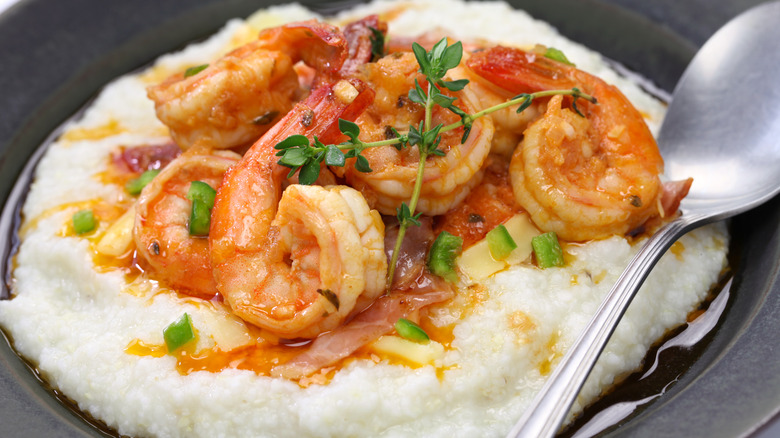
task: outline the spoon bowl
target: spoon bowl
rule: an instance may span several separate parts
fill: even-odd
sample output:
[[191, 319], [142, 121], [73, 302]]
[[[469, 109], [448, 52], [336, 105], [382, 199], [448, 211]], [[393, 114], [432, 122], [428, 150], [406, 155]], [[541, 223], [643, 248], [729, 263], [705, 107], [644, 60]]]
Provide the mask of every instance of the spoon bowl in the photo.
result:
[[775, 46], [780, 37], [777, 25], [780, 20], [780, 3], [771, 3], [746, 12], [725, 26], [703, 46], [679, 81], [659, 136], [659, 147], [666, 162], [665, 174], [672, 180], [693, 177], [694, 181], [688, 196], [681, 203], [683, 214], [696, 212], [711, 215], [714, 221], [755, 207], [773, 197], [780, 187], [780, 91], [776, 74], [780, 64], [780, 55]]
[[666, 163], [665, 173], [669, 180], [694, 179], [690, 191], [680, 206], [680, 216], [666, 224], [650, 238], [631, 261], [580, 336], [558, 365], [547, 382], [507, 437], [552, 437], [559, 429], [600, 354], [639, 288], [655, 264], [674, 242], [691, 229], [736, 215], [764, 203], [780, 193], [780, 84], [775, 73], [780, 67], [780, 52], [775, 48], [780, 36], [780, 2], [772, 2], [753, 8], [732, 20], [712, 36], [697, 54], [679, 81], [659, 135], [659, 146]]

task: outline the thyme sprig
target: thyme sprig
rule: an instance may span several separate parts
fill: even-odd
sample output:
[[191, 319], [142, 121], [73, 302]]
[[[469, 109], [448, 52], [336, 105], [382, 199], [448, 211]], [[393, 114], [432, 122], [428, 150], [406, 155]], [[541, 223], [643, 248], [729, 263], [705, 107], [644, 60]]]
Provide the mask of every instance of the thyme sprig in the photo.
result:
[[[361, 154], [368, 148], [392, 145], [400, 150], [414, 146], [418, 147], [419, 159], [415, 182], [409, 203], [402, 203], [397, 210], [397, 218], [400, 226], [387, 275], [387, 288], [391, 287], [400, 248], [407, 229], [413, 225], [419, 226], [420, 213], [415, 212], [420, 198], [426, 161], [430, 155], [445, 156], [444, 152], [439, 148], [443, 133], [459, 128], [464, 127], [461, 143], [465, 143], [470, 134], [473, 122], [481, 117], [506, 108], [518, 105], [516, 112], [520, 113], [531, 105], [535, 99], [555, 95], [567, 95], [573, 98], [572, 108], [583, 117], [577, 105], [578, 98], [596, 104], [596, 99], [576, 88], [568, 90], [554, 90], [520, 94], [505, 102], [472, 114], [467, 113], [455, 105], [456, 98], [443, 94], [442, 88], [453, 92], [463, 90], [468, 83], [468, 79], [454, 80], [445, 80], [448, 71], [459, 65], [462, 58], [462, 45], [460, 41], [448, 46], [447, 38], [443, 38], [428, 51], [418, 44], [413, 42], [412, 48], [421, 72], [426, 77], [422, 86], [416, 78], [414, 88], [408, 92], [408, 99], [424, 107], [424, 119], [416, 126], [411, 124], [405, 133], [390, 127], [395, 138], [372, 142], [363, 142], [360, 138], [360, 128], [355, 122], [339, 119], [339, 129], [349, 140], [337, 145], [325, 145], [315, 137], [311, 142], [303, 135], [290, 136], [275, 146], [279, 159], [278, 164], [291, 168], [288, 179], [298, 173], [299, 183], [309, 185], [317, 180], [323, 162], [329, 166], [344, 167], [347, 159], [354, 158], [355, 169], [365, 173], [372, 172], [368, 160]], [[460, 120], [448, 125], [439, 124], [432, 126], [433, 108], [437, 105], [459, 116]]]

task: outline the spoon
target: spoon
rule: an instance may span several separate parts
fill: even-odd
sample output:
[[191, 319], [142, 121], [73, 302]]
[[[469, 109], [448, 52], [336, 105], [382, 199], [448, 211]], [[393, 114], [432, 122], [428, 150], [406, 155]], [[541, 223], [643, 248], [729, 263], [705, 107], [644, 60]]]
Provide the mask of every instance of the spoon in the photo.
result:
[[668, 248], [685, 233], [699, 226], [736, 215], [766, 202], [780, 192], [780, 82], [776, 73], [780, 68], [780, 51], [775, 47], [780, 38], [780, 1], [757, 6], [733, 19], [711, 37], [694, 58], [677, 85], [659, 136], [659, 146], [666, 163], [666, 174], [670, 180], [694, 179], [690, 192], [680, 205], [681, 215], [664, 226], [646, 242], [629, 264], [580, 336], [559, 364], [545, 385], [507, 437], [551, 438], [559, 429], [587, 377], [616, 326], [651, 269]]

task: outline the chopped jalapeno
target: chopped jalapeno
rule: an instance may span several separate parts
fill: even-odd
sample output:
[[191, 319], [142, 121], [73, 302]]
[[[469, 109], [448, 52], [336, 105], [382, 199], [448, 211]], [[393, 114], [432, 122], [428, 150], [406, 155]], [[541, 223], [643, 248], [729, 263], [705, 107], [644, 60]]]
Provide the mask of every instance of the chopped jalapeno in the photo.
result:
[[184, 313], [180, 318], [166, 327], [163, 332], [165, 343], [169, 353], [172, 353], [191, 341], [195, 339], [194, 330], [188, 313]]
[[211, 211], [204, 202], [196, 198], [192, 203], [192, 209], [189, 224], [189, 234], [195, 236], [207, 236], [209, 232], [210, 222], [210, 215]]
[[142, 190], [160, 171], [159, 169], [155, 169], [151, 170], [148, 170], [142, 173], [139, 177], [129, 181], [125, 184], [125, 188], [128, 193], [132, 195], [136, 195], [140, 194]]
[[505, 226], [502, 224], [487, 233], [486, 237], [491, 255], [495, 260], [505, 260], [517, 246], [516, 242], [512, 238]]
[[185, 78], [196, 75], [198, 73], [206, 69], [209, 65], [210, 64], [205, 64], [197, 66], [191, 67], [185, 70], [184, 75]]
[[395, 324], [395, 328], [398, 334], [402, 337], [409, 340], [420, 343], [427, 343], [430, 339], [426, 332], [421, 327], [409, 320], [401, 317]]
[[563, 252], [559, 243], [555, 232], [549, 232], [537, 236], [532, 239], [532, 247], [539, 267], [544, 268], [564, 266]]
[[213, 208], [216, 192], [209, 184], [201, 181], [192, 181], [186, 197], [193, 201], [197, 199], [203, 202], [209, 209]]
[[211, 208], [213, 208], [216, 192], [211, 186], [204, 182], [194, 180], [191, 184], [186, 197], [192, 201], [192, 207], [189, 225], [189, 234], [195, 236], [205, 236], [209, 234]]
[[450, 282], [456, 282], [458, 278], [455, 269], [455, 259], [461, 253], [463, 241], [461, 237], [455, 236], [443, 230], [437, 237], [432, 245], [428, 256], [427, 265], [430, 271]]
[[81, 210], [72, 215], [72, 222], [74, 230], [77, 234], [83, 234], [91, 231], [95, 228], [97, 223], [93, 213], [91, 210]]

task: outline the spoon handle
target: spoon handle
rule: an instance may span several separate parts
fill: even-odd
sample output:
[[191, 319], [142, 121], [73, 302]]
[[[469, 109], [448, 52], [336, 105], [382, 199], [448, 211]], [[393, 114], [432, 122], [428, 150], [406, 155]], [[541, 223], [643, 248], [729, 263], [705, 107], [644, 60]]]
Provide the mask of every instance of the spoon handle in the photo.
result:
[[555, 369], [553, 373], [522, 417], [507, 436], [508, 438], [523, 437], [545, 438], [554, 436], [559, 429], [581, 388], [618, 323], [650, 271], [667, 249], [694, 224], [698, 221], [690, 217], [681, 217], [664, 226], [652, 236], [633, 258], [606, 297], [582, 333]]

